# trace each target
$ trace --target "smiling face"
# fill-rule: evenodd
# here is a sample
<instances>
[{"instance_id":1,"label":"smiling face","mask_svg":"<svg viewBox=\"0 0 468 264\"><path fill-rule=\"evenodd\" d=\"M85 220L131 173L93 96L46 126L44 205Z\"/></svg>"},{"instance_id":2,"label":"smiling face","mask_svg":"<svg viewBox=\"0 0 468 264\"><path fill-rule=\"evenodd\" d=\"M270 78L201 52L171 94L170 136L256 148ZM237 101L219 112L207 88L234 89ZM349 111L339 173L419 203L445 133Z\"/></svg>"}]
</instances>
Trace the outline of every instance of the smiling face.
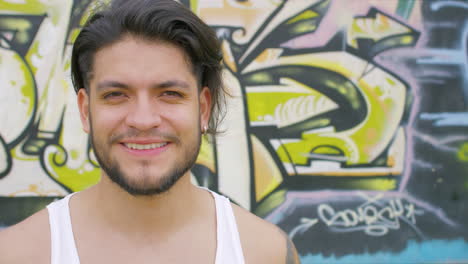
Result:
<instances>
[{"instance_id":1,"label":"smiling face","mask_svg":"<svg viewBox=\"0 0 468 264\"><path fill-rule=\"evenodd\" d=\"M135 195L149 195L161 193L169 189L181 177L187 174L197 157L200 145L201 128L208 124L211 99L209 90L206 86L199 91L196 78L188 59L183 50L174 45L159 41L150 41L135 37L127 36L121 40L98 51L94 56L93 71L88 93L84 89L80 89L78 95L78 103L84 130L90 134L96 156L103 170L103 174L108 177L129 193Z\"/></svg>"}]
</instances>

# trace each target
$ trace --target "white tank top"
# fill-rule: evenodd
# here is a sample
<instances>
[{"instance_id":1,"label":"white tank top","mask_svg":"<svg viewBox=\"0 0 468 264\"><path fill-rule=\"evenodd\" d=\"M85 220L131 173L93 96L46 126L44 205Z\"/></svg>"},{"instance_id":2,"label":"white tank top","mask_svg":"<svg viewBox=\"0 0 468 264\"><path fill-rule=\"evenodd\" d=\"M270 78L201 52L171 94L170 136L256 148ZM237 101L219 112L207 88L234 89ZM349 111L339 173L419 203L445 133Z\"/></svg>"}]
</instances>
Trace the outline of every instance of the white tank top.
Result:
<instances>
[{"instance_id":1,"label":"white tank top","mask_svg":"<svg viewBox=\"0 0 468 264\"><path fill-rule=\"evenodd\" d=\"M74 239L69 210L69 200L73 193L60 200L52 203L47 206L49 214L49 219L51 234L51 264L80 264L79 258ZM217 227L217 244L215 264L244 264L244 259L237 226L230 201L225 197L206 189L211 193L215 200Z\"/></svg>"}]
</instances>

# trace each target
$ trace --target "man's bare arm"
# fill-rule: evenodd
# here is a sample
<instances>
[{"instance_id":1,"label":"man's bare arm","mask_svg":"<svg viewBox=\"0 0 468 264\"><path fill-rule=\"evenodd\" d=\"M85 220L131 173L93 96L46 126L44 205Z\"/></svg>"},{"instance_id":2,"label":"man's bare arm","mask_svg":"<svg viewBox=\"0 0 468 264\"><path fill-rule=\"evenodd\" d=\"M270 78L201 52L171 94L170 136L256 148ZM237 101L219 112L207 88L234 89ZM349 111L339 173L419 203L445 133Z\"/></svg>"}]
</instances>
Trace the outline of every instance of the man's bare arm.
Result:
<instances>
[{"instance_id":1,"label":"man's bare arm","mask_svg":"<svg viewBox=\"0 0 468 264\"><path fill-rule=\"evenodd\" d=\"M50 240L48 218L47 211L43 210L15 225L0 231L0 263L16 264L29 263L41 264L44 263L50 263Z\"/></svg>"},{"instance_id":2,"label":"man's bare arm","mask_svg":"<svg viewBox=\"0 0 468 264\"><path fill-rule=\"evenodd\" d=\"M295 264L300 263L299 256L293 243L286 233L281 228L254 215L246 210L239 207L240 206L233 205L233 207L239 230L244 256L247 263L290 264ZM251 231L255 229L255 233Z\"/></svg>"},{"instance_id":3,"label":"man's bare arm","mask_svg":"<svg viewBox=\"0 0 468 264\"><path fill-rule=\"evenodd\" d=\"M285 263L288 264L300 264L300 260L296 249L295 246L292 241L287 235L287 234L283 232L286 242L286 258Z\"/></svg>"}]
</instances>

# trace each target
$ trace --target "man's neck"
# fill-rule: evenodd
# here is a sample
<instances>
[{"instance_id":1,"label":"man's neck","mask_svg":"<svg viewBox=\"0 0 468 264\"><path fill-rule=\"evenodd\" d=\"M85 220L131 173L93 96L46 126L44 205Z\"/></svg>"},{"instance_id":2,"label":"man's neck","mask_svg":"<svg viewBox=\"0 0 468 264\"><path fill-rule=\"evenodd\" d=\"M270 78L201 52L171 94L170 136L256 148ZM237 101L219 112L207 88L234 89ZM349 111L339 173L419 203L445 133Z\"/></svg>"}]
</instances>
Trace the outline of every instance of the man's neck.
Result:
<instances>
[{"instance_id":1,"label":"man's neck","mask_svg":"<svg viewBox=\"0 0 468 264\"><path fill-rule=\"evenodd\" d=\"M210 193L194 186L190 182L190 175L186 174L167 193L150 197L135 197L127 193L115 184L104 178L97 185L75 195L70 200L70 210L73 232L78 253L83 262L110 263L119 263L142 262L152 259L159 263L183 263L183 259L199 258L198 263L213 263L216 255L216 212L214 199ZM180 248L184 248L184 254L180 256ZM203 254L199 255L202 247Z\"/></svg>"},{"instance_id":2,"label":"man's neck","mask_svg":"<svg viewBox=\"0 0 468 264\"><path fill-rule=\"evenodd\" d=\"M100 222L108 227L120 232L132 234L146 234L166 232L171 232L190 222L195 217L203 211L202 207L203 199L200 194L204 191L197 188L190 183L190 174L186 173L171 189L162 194L147 196L134 196L129 194L103 175L101 181L95 186L83 192L82 197L83 204L87 204L90 211L90 216L95 217L97 222Z\"/></svg>"}]
</instances>

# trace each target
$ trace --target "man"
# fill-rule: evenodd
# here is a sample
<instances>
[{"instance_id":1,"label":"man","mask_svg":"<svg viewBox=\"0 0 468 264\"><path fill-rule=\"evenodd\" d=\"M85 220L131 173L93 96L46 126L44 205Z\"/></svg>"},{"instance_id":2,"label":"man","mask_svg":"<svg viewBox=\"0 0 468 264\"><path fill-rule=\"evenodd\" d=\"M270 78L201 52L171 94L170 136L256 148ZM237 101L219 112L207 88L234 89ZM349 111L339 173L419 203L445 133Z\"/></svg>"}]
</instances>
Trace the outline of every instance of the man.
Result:
<instances>
[{"instance_id":1,"label":"man","mask_svg":"<svg viewBox=\"0 0 468 264\"><path fill-rule=\"evenodd\" d=\"M14 226L0 233L0 263L224 263L299 263L297 254L291 241L275 226L230 203L227 199L206 189L195 187L190 182L190 170L198 155L202 133L215 133L222 113L223 89L221 83L220 46L212 30L181 4L171 0L133 0L129 1L115 1L108 7L92 16L75 41L72 56L72 72L83 128L90 136L97 160L102 168L101 182L89 189L70 195Z\"/></svg>"}]
</instances>

